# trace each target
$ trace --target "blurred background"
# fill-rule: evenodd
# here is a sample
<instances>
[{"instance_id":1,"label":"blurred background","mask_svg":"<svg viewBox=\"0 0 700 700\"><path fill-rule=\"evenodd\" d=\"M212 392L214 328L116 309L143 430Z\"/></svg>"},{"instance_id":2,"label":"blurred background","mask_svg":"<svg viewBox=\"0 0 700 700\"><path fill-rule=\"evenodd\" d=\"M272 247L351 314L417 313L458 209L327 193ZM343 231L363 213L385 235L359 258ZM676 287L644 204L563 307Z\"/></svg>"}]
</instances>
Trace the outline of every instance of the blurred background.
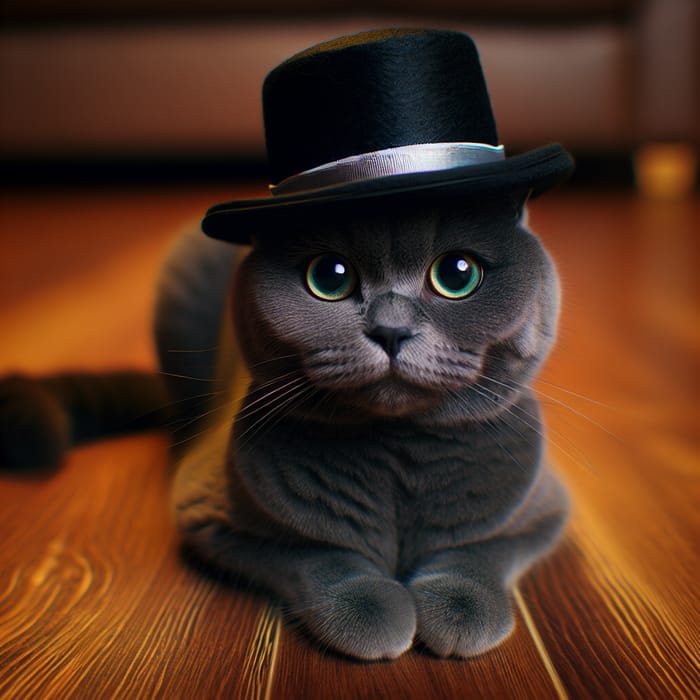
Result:
<instances>
[{"instance_id":1,"label":"blurred background","mask_svg":"<svg viewBox=\"0 0 700 700\"><path fill-rule=\"evenodd\" d=\"M232 176L265 176L260 90L266 72L296 51L335 36L380 26L431 26L463 30L473 35L479 47L502 141L511 153L559 140L579 158L578 179L632 182L634 157L642 146L674 144L664 152L686 169L679 187L688 189L688 173L694 166L694 148L700 140L700 4L695 0L405 0L107 0L4 0L0 5L0 153L4 181L14 183L156 179L183 180L226 179ZM641 157L659 160L657 147Z\"/></svg>"}]
</instances>

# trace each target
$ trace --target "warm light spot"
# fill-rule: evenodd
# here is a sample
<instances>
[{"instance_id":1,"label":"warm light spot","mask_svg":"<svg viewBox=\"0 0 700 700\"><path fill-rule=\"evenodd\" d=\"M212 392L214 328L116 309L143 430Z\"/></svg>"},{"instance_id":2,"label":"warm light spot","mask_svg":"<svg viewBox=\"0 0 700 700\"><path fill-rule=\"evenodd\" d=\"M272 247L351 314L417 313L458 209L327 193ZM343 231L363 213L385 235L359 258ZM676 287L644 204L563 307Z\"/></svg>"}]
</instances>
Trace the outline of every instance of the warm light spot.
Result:
<instances>
[{"instance_id":1,"label":"warm light spot","mask_svg":"<svg viewBox=\"0 0 700 700\"><path fill-rule=\"evenodd\" d=\"M689 196L695 185L698 161L697 150L690 144L656 143L643 146L638 152L635 159L636 180L641 193L650 198L657 199L680 199Z\"/></svg>"}]
</instances>

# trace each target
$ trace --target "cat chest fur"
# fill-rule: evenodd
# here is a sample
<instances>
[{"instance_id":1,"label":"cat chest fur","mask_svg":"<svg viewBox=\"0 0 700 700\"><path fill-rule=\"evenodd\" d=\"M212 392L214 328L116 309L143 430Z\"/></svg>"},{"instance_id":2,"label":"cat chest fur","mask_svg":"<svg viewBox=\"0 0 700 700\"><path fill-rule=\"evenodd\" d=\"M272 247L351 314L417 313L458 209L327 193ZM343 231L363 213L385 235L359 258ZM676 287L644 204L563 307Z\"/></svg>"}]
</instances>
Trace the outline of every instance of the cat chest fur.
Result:
<instances>
[{"instance_id":1,"label":"cat chest fur","mask_svg":"<svg viewBox=\"0 0 700 700\"><path fill-rule=\"evenodd\" d=\"M508 414L501 420L492 421L487 428L475 424L427 429L403 422L375 422L357 426L334 426L288 420L277 424L271 433L260 435L253 441L233 447L229 464L234 526L251 532L250 508L256 510L259 535L282 534L294 541L311 541L358 551L392 574L409 571L420 559L437 550L463 545L493 536L525 500L540 467L541 443L537 429L509 419Z\"/></svg>"}]
</instances>

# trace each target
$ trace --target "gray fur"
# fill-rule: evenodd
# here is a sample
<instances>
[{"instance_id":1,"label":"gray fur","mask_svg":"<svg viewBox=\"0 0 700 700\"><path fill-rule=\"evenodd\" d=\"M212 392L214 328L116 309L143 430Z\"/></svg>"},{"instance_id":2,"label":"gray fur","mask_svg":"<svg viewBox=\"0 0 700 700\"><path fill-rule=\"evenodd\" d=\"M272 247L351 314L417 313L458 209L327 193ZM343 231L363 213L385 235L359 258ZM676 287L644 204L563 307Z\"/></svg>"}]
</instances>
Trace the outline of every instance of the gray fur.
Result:
<instances>
[{"instance_id":1,"label":"gray fur","mask_svg":"<svg viewBox=\"0 0 700 700\"><path fill-rule=\"evenodd\" d=\"M508 592L519 576L554 544L566 519L567 499L562 488L543 463L543 429L537 402L528 385L554 341L559 299L557 276L548 256L511 207L500 201L357 214L307 221L304 228L257 239L235 276L233 313L238 342L253 381L233 424L226 404L210 430L181 459L174 482L173 507L183 539L208 560L275 593L322 644L358 659L396 658L417 640L438 656L468 657L484 652L504 639L514 627ZM197 291L196 303L176 285L163 284L160 310L175 315L184 297L188 314L181 343L218 333L221 321L206 310L222 311L229 275L221 272L215 286L210 272L188 288ZM484 261L484 282L474 295L458 302L441 298L426 289L426 271L436 256L452 250L469 251ZM358 270L358 291L346 300L331 302L315 299L304 286L304 269L310 258L326 251L338 252ZM367 334L377 325L407 328L410 333L394 359ZM188 245L188 267L195 269L210 249L202 236ZM233 257L222 249L221 270L230 270ZM168 335L168 343L178 345L177 333Z\"/></svg>"}]
</instances>

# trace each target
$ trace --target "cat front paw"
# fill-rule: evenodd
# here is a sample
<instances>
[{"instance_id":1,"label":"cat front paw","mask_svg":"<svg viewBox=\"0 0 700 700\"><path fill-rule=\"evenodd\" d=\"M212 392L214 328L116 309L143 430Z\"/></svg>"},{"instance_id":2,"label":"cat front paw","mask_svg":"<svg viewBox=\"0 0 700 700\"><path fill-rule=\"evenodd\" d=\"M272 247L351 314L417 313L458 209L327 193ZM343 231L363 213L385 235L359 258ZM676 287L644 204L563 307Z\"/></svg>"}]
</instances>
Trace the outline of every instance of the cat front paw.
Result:
<instances>
[{"instance_id":1,"label":"cat front paw","mask_svg":"<svg viewBox=\"0 0 700 700\"><path fill-rule=\"evenodd\" d=\"M412 596L402 585L392 579L361 575L341 581L328 587L322 596L301 612L302 619L311 633L317 638L320 643L350 657L368 661L397 658L411 647L416 629L416 613Z\"/></svg>"},{"instance_id":2,"label":"cat front paw","mask_svg":"<svg viewBox=\"0 0 700 700\"><path fill-rule=\"evenodd\" d=\"M501 643L513 630L514 620L507 592L498 584L491 585L449 573L438 573L416 578L409 587L413 593L417 611L417 633L420 640L430 651L440 657L451 657L468 658L485 652Z\"/></svg>"}]
</instances>

